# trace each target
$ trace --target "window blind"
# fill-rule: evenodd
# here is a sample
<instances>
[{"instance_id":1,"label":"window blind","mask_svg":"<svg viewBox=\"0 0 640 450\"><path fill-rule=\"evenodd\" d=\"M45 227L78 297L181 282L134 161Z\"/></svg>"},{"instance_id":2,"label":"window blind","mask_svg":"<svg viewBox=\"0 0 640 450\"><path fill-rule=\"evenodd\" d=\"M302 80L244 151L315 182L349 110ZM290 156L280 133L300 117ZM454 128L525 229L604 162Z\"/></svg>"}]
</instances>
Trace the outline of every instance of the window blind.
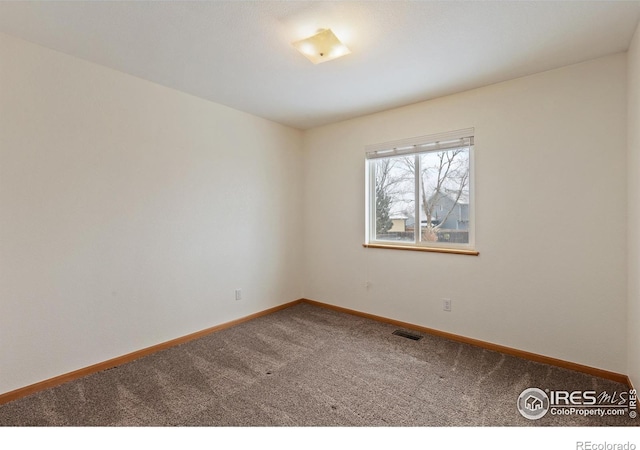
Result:
<instances>
[{"instance_id":1,"label":"window blind","mask_svg":"<svg viewBox=\"0 0 640 450\"><path fill-rule=\"evenodd\" d=\"M365 147L366 159L372 159L409 154L422 153L443 150L468 147L474 144L474 128L466 129L432 135L422 136L384 143L368 145Z\"/></svg>"}]
</instances>

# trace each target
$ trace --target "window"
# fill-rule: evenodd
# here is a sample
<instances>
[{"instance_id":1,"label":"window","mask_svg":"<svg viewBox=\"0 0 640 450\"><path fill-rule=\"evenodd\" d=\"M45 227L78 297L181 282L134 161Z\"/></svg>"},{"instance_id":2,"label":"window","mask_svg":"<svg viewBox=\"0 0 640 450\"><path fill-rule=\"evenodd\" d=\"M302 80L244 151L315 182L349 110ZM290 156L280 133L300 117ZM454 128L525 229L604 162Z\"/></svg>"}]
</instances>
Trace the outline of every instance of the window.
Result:
<instances>
[{"instance_id":1,"label":"window","mask_svg":"<svg viewBox=\"0 0 640 450\"><path fill-rule=\"evenodd\" d=\"M471 254L479 254L474 248L473 197L473 163L474 129L467 129L452 132L369 146L366 149L367 209L366 246Z\"/></svg>"}]
</instances>

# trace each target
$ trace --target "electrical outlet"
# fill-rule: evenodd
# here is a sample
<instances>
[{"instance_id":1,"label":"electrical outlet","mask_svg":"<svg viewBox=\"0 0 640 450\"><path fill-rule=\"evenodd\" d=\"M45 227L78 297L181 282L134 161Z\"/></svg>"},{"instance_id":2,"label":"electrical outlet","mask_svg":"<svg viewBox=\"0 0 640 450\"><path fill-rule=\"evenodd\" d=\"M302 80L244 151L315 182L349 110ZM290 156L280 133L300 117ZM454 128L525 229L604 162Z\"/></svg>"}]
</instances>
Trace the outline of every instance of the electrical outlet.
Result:
<instances>
[{"instance_id":1,"label":"electrical outlet","mask_svg":"<svg viewBox=\"0 0 640 450\"><path fill-rule=\"evenodd\" d=\"M236 289L235 292L235 300L238 301L242 299L242 293L241 289Z\"/></svg>"},{"instance_id":2,"label":"electrical outlet","mask_svg":"<svg viewBox=\"0 0 640 450\"><path fill-rule=\"evenodd\" d=\"M444 311L451 312L451 300L447 298L443 298L443 309Z\"/></svg>"}]
</instances>

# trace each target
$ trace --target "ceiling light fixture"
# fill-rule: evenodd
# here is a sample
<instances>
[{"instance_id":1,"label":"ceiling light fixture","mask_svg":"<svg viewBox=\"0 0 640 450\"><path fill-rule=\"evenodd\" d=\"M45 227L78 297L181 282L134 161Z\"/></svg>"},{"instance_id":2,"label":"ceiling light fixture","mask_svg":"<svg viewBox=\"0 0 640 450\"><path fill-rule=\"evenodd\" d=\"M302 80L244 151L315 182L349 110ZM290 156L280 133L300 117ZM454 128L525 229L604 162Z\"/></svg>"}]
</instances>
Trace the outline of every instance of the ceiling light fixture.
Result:
<instances>
[{"instance_id":1,"label":"ceiling light fixture","mask_svg":"<svg viewBox=\"0 0 640 450\"><path fill-rule=\"evenodd\" d=\"M330 29L323 29L313 36L294 42L292 45L306 57L315 64L321 63L352 53L335 35Z\"/></svg>"}]
</instances>

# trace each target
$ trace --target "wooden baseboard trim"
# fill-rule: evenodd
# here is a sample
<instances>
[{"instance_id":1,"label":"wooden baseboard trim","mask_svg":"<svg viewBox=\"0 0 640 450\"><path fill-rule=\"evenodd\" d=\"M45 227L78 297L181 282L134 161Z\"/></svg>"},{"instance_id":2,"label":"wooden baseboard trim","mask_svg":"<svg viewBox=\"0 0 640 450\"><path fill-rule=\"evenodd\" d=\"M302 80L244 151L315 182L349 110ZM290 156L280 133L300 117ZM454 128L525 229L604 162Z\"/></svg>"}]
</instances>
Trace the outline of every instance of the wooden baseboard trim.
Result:
<instances>
[{"instance_id":1,"label":"wooden baseboard trim","mask_svg":"<svg viewBox=\"0 0 640 450\"><path fill-rule=\"evenodd\" d=\"M304 300L299 299L228 322L146 348L111 359L83 368L5 393L0 395L0 405L40 391L49 388L104 370L112 368L132 361L159 351L167 349L210 334L219 331L223 330L259 317L264 316L300 303Z\"/></svg>"},{"instance_id":2,"label":"wooden baseboard trim","mask_svg":"<svg viewBox=\"0 0 640 450\"><path fill-rule=\"evenodd\" d=\"M370 319L400 327L417 331L424 333L441 337L454 341L473 345L485 349L533 361L567 369L622 383L632 388L631 381L627 375L622 374L588 366L525 351L488 342L454 334L388 318L341 307L308 299L302 299L303 302L333 310Z\"/></svg>"}]
</instances>

